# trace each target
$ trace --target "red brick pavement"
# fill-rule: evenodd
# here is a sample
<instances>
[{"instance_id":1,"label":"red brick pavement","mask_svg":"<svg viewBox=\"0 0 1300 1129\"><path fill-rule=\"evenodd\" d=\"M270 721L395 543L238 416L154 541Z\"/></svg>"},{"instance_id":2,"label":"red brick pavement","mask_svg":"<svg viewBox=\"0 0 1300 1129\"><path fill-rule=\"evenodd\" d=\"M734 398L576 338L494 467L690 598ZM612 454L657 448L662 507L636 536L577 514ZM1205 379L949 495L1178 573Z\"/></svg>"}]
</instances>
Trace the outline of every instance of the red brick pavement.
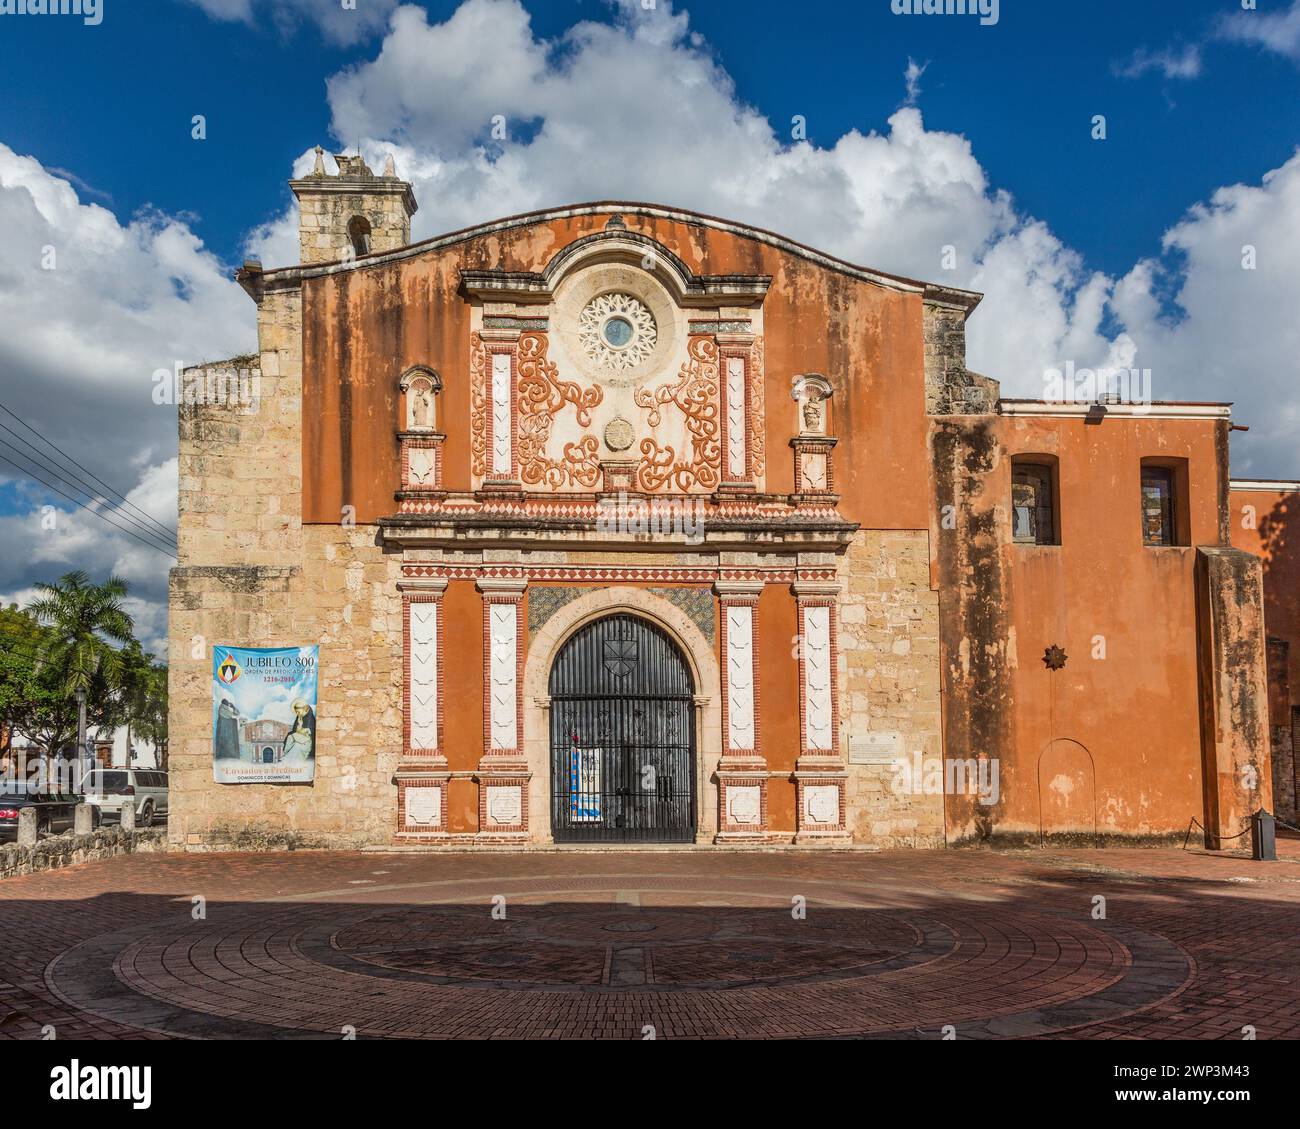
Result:
<instances>
[{"instance_id":1,"label":"red brick pavement","mask_svg":"<svg viewBox=\"0 0 1300 1129\"><path fill-rule=\"evenodd\" d=\"M0 967L0 1038L36 1038L50 1024L60 1038L337 1037L350 1026L362 1037L615 1037L842 1036L938 1038L951 1026L958 1037L1239 1038L1251 1026L1260 1038L1300 1038L1300 843L1284 842L1275 865L1195 850L838 853L564 852L530 854L326 853L136 855L0 882L0 919L7 959Z\"/></svg>"}]
</instances>

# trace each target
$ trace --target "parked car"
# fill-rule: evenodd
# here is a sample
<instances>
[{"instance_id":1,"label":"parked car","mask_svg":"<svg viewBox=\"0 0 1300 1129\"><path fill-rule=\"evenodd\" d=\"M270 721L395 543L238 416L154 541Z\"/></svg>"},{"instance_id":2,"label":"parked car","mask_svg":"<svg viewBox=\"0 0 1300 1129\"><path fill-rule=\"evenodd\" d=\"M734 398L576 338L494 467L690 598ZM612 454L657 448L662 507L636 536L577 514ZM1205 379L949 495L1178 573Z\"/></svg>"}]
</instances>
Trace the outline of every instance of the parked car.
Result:
<instances>
[{"instance_id":1,"label":"parked car","mask_svg":"<svg viewBox=\"0 0 1300 1129\"><path fill-rule=\"evenodd\" d=\"M99 790L89 790L86 800L97 808L103 823L120 823L121 812L128 803L134 803L137 826L149 827L159 818L166 818L168 811L168 773L158 770L106 768L99 773Z\"/></svg>"},{"instance_id":2,"label":"parked car","mask_svg":"<svg viewBox=\"0 0 1300 1129\"><path fill-rule=\"evenodd\" d=\"M57 833L70 829L74 826L76 806L87 798L77 794L44 792L25 782L10 779L0 781L0 840L13 840L17 838L19 814L22 809L33 806L37 811L38 834ZM99 816L97 810L93 814L93 824L98 825Z\"/></svg>"}]
</instances>

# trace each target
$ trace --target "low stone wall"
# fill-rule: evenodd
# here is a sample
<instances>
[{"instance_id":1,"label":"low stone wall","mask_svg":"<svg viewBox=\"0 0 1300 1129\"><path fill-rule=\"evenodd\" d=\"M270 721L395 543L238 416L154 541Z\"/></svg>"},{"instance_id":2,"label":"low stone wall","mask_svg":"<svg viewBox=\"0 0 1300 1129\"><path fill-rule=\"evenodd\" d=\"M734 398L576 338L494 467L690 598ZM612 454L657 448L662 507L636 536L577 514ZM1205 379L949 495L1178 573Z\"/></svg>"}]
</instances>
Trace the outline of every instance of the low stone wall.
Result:
<instances>
[{"instance_id":1,"label":"low stone wall","mask_svg":"<svg viewBox=\"0 0 1300 1129\"><path fill-rule=\"evenodd\" d=\"M78 836L70 832L44 839L33 847L22 847L10 842L0 847L0 879L64 867L93 860L138 852L154 853L167 850L165 829L125 831L115 826L102 828L87 835Z\"/></svg>"}]
</instances>

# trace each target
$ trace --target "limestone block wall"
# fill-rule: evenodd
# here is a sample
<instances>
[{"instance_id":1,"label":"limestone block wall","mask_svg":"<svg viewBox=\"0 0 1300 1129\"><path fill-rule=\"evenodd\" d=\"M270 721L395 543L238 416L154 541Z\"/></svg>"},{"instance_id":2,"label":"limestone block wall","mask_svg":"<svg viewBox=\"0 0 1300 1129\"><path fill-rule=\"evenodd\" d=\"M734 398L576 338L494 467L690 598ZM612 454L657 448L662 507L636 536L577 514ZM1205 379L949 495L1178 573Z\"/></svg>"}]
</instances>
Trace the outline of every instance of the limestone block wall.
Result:
<instances>
[{"instance_id":1,"label":"limestone block wall","mask_svg":"<svg viewBox=\"0 0 1300 1129\"><path fill-rule=\"evenodd\" d=\"M300 207L300 262L307 265L341 260L353 251L348 225L356 216L364 217L370 225L370 246L372 253L394 250L409 243L410 219L401 189L410 190L404 183L374 179L358 184L351 192L338 180L328 178L319 182L322 187L333 191L312 191L310 179L295 183L308 186L298 192Z\"/></svg>"},{"instance_id":2,"label":"limestone block wall","mask_svg":"<svg viewBox=\"0 0 1300 1129\"><path fill-rule=\"evenodd\" d=\"M375 528L311 526L304 531L299 565L232 568L201 565L174 571L172 579L171 768L172 801L169 834L172 844L188 846L352 846L391 840L397 792L392 779L401 748L401 603L397 590L398 558L377 548ZM312 784L258 785L217 784L212 780L211 645L293 646L319 643L316 779ZM201 647L186 647L191 640L202 640Z\"/></svg>"},{"instance_id":3,"label":"limestone block wall","mask_svg":"<svg viewBox=\"0 0 1300 1129\"><path fill-rule=\"evenodd\" d=\"M918 752L923 766L940 763L942 755L938 594L930 587L929 532L921 531L859 531L841 566L839 636L842 737L849 776L846 797L854 841L887 847L944 845L944 796L900 785L896 758L903 757L912 766ZM854 750L870 749L873 764L855 763Z\"/></svg>"},{"instance_id":4,"label":"limestone block wall","mask_svg":"<svg viewBox=\"0 0 1300 1129\"><path fill-rule=\"evenodd\" d=\"M352 845L390 840L397 797L391 779L401 745L401 614L396 559L377 546L377 529L367 526L301 525L301 298L296 288L267 292L259 311L259 350L253 396L234 399L197 396L180 408L179 566L171 572L170 651L171 811L168 832L171 844L184 846ZM314 785L218 785L212 780L211 663L213 645L291 646L320 644L317 765Z\"/></svg>"},{"instance_id":5,"label":"limestone block wall","mask_svg":"<svg viewBox=\"0 0 1300 1129\"><path fill-rule=\"evenodd\" d=\"M967 370L965 356L965 323L967 310L928 301L924 305L923 330L926 401L927 413L931 415L980 414L991 412L998 398L999 390L998 382Z\"/></svg>"},{"instance_id":6,"label":"limestone block wall","mask_svg":"<svg viewBox=\"0 0 1300 1129\"><path fill-rule=\"evenodd\" d=\"M1203 546L1197 549L1197 598L1201 627L1202 669L1203 750L1206 791L1205 825L1208 845L1213 848L1246 828L1251 814L1260 808L1274 811L1268 725L1268 686L1264 631L1263 572L1261 559L1241 550Z\"/></svg>"}]
</instances>

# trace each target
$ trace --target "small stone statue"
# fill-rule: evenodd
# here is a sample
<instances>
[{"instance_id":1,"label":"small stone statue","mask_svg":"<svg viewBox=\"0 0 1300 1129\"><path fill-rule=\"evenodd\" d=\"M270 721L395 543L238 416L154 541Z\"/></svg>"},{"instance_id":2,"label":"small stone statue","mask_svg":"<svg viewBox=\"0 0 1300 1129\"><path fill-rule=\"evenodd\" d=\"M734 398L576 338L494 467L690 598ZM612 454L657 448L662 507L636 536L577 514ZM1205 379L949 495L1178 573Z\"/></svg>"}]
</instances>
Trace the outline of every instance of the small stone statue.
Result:
<instances>
[{"instance_id":1,"label":"small stone statue","mask_svg":"<svg viewBox=\"0 0 1300 1129\"><path fill-rule=\"evenodd\" d=\"M791 392L792 398L799 404L801 434L807 436L820 436L826 434L826 402L833 393L832 387L824 376L814 372L793 378Z\"/></svg>"},{"instance_id":2,"label":"small stone statue","mask_svg":"<svg viewBox=\"0 0 1300 1129\"><path fill-rule=\"evenodd\" d=\"M421 381L412 387L411 424L414 429L426 429L432 427L432 407L431 398L428 386Z\"/></svg>"}]
</instances>

